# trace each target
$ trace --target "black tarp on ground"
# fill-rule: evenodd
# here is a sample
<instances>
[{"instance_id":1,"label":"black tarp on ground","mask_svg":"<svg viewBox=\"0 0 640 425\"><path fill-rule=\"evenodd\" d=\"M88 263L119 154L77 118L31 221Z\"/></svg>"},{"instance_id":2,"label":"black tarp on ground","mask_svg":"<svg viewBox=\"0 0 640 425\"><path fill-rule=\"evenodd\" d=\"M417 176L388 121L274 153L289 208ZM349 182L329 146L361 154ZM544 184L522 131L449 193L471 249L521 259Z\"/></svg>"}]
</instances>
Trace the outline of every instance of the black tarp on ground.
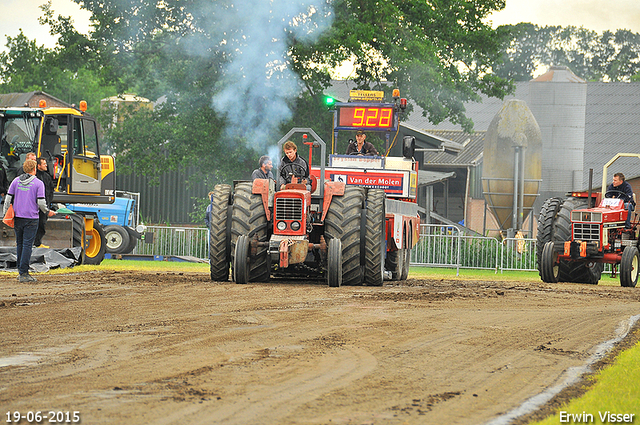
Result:
<instances>
[{"instance_id":1,"label":"black tarp on ground","mask_svg":"<svg viewBox=\"0 0 640 425\"><path fill-rule=\"evenodd\" d=\"M44 248L34 248L30 260L30 272L48 272L50 269L71 267L78 264L81 254L81 247L75 247L73 248L58 249ZM12 247L0 247L0 269L6 271L17 271L17 265L16 246Z\"/></svg>"}]
</instances>

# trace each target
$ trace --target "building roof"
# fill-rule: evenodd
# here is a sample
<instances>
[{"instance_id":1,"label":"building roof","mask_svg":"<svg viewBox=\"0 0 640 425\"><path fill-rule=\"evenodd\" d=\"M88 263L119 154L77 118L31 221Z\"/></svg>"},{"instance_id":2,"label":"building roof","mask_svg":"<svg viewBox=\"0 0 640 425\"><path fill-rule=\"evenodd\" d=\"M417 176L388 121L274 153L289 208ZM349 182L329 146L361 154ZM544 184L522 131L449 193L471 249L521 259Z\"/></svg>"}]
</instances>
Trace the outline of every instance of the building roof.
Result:
<instances>
[{"instance_id":1,"label":"building roof","mask_svg":"<svg viewBox=\"0 0 640 425\"><path fill-rule=\"evenodd\" d=\"M447 149L443 152L424 152L424 166L435 166L460 167L475 166L482 157L484 148L484 138L486 132L481 131L470 134L460 130L429 130L428 133L450 141L461 147L458 153Z\"/></svg>"},{"instance_id":2,"label":"building roof","mask_svg":"<svg viewBox=\"0 0 640 425\"><path fill-rule=\"evenodd\" d=\"M43 99L48 100L49 107L50 106L72 107L73 106L47 93L40 91L31 91L33 92L21 93L16 93L0 94L0 107L22 107L26 106L33 107L38 107L38 100Z\"/></svg>"},{"instance_id":3,"label":"building roof","mask_svg":"<svg viewBox=\"0 0 640 425\"><path fill-rule=\"evenodd\" d=\"M22 107L29 104L28 103L33 95L33 91L28 93L16 93L0 94L0 107Z\"/></svg>"}]
</instances>

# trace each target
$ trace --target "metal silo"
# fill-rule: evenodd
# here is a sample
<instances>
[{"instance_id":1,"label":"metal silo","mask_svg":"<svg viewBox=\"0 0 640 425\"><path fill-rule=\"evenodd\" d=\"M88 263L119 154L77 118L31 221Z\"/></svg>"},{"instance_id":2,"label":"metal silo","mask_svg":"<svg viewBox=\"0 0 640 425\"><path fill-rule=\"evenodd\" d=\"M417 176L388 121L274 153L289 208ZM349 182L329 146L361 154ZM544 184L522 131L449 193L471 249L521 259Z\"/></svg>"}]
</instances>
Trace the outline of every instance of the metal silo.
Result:
<instances>
[{"instance_id":1,"label":"metal silo","mask_svg":"<svg viewBox=\"0 0 640 425\"><path fill-rule=\"evenodd\" d=\"M540 129L535 118L524 101L515 99L506 100L501 109L493 119L486 133L483 158L483 190L486 201L502 230L520 230L537 197L541 178L541 165L542 143Z\"/></svg>"},{"instance_id":2,"label":"metal silo","mask_svg":"<svg viewBox=\"0 0 640 425\"><path fill-rule=\"evenodd\" d=\"M543 179L540 191L543 200L553 196L563 196L568 192L582 188L587 86L586 82L572 73L569 68L562 66L551 66L548 72L530 81L529 86L529 106L539 124L542 137L542 173Z\"/></svg>"}]
</instances>

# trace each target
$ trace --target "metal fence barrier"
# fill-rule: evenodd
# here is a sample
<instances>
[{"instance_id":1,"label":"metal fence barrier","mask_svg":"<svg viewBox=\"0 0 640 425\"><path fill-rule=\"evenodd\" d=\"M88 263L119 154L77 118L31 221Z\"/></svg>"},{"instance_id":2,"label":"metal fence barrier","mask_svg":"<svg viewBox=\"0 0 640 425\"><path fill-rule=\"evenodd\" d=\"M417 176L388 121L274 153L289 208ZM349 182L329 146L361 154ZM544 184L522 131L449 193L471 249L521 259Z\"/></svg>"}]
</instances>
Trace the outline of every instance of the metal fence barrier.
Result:
<instances>
[{"instance_id":1,"label":"metal fence barrier","mask_svg":"<svg viewBox=\"0 0 640 425\"><path fill-rule=\"evenodd\" d=\"M147 243L139 240L133 253L140 255L184 256L193 257L204 260L208 260L208 228L175 227L147 226L147 232L153 232L153 243Z\"/></svg>"},{"instance_id":2,"label":"metal fence barrier","mask_svg":"<svg viewBox=\"0 0 640 425\"><path fill-rule=\"evenodd\" d=\"M411 254L411 265L420 266L456 268L458 275L461 268L474 269L485 269L498 271L511 270L536 271L536 240L524 238L509 238L502 241L488 237L466 236L457 227L423 223L420 227L420 237ZM136 255L189 256L208 261L208 229L203 228L150 226L146 230L153 233L153 243L149 244L139 241L134 251Z\"/></svg>"},{"instance_id":3,"label":"metal fence barrier","mask_svg":"<svg viewBox=\"0 0 640 425\"><path fill-rule=\"evenodd\" d=\"M421 224L420 229L420 239L412 251L411 264L435 267L456 267L458 274L460 268L496 270L496 272L506 270L536 271L536 240L524 238L510 238L500 241L495 238L464 235L458 227L432 224Z\"/></svg>"}]
</instances>

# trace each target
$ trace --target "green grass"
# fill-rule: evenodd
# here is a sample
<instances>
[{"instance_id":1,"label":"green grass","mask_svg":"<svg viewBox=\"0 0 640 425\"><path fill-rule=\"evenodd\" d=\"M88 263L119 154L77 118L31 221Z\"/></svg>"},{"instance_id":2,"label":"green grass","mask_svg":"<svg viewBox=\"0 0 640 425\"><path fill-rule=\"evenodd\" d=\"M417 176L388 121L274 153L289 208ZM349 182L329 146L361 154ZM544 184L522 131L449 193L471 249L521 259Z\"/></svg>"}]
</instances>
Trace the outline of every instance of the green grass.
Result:
<instances>
[{"instance_id":1,"label":"green grass","mask_svg":"<svg viewBox=\"0 0 640 425\"><path fill-rule=\"evenodd\" d=\"M608 423L600 421L600 413L610 412L616 414L635 414L632 423L640 423L640 343L637 343L634 347L621 353L616 359L614 363L594 376L595 385L581 397L573 400L560 408L558 412L566 412L570 414L580 414L585 413L593 415L594 421L589 423L599 424ZM560 423L560 414L558 413L534 424L538 425L555 425Z\"/></svg>"},{"instance_id":2,"label":"green grass","mask_svg":"<svg viewBox=\"0 0 640 425\"><path fill-rule=\"evenodd\" d=\"M64 269L53 269L46 273L55 274L80 273L81 272L105 270L124 271L132 270L141 271L159 271L182 272L196 272L209 273L209 263L203 263L180 262L162 261L146 261L124 260L110 260L104 259L100 266L88 265L82 265ZM9 275L18 273L13 271L13 273L0 271L0 277L4 274Z\"/></svg>"},{"instance_id":3,"label":"green grass","mask_svg":"<svg viewBox=\"0 0 640 425\"><path fill-rule=\"evenodd\" d=\"M456 268L444 268L422 267L414 266L410 268L409 277L419 279L440 279L444 278L458 280L477 280L500 281L540 282L540 278L537 271L505 271L501 273L497 273L493 270L475 269L460 269L459 276L456 276Z\"/></svg>"}]
</instances>

